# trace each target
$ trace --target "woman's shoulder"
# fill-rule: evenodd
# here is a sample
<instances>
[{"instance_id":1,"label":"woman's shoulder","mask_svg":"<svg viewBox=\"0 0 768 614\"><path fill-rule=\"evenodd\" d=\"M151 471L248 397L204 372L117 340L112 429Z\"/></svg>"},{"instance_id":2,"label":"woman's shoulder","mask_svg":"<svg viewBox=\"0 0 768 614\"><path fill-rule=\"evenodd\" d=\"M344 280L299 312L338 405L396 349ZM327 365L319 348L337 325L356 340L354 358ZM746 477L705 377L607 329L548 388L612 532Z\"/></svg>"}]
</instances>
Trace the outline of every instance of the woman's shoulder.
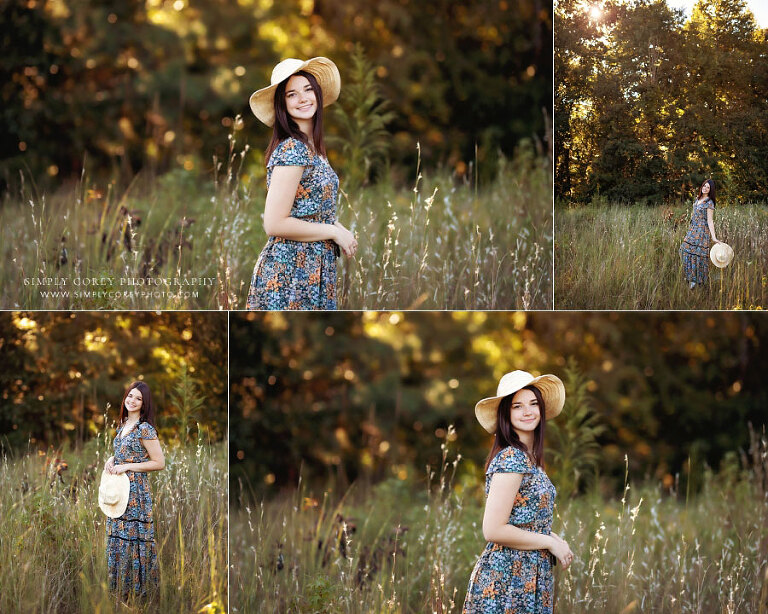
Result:
<instances>
[{"instance_id":1,"label":"woman's shoulder","mask_svg":"<svg viewBox=\"0 0 768 614\"><path fill-rule=\"evenodd\" d=\"M288 137L279 142L272 153L269 161L268 166L282 165L289 166L306 166L314 164L314 156L307 144L296 138L292 137Z\"/></svg>"},{"instance_id":2,"label":"woman's shoulder","mask_svg":"<svg viewBox=\"0 0 768 614\"><path fill-rule=\"evenodd\" d=\"M156 430L152 425L147 422L140 422L136 428L138 434L141 439L157 439L157 434Z\"/></svg>"},{"instance_id":3,"label":"woman's shoulder","mask_svg":"<svg viewBox=\"0 0 768 614\"><path fill-rule=\"evenodd\" d=\"M486 473L504 472L527 473L532 473L535 469L528 455L523 451L513 446L509 446L502 449L495 455L490 464Z\"/></svg>"}]
</instances>

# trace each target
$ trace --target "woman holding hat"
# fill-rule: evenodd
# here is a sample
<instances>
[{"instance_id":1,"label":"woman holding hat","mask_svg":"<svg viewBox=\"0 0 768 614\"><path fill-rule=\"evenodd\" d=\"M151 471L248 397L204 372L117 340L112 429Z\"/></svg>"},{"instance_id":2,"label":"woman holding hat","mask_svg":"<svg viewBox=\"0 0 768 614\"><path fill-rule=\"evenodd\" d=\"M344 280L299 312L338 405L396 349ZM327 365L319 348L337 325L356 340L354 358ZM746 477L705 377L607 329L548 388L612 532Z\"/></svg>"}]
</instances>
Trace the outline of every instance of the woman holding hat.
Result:
<instances>
[{"instance_id":1,"label":"woman holding hat","mask_svg":"<svg viewBox=\"0 0 768 614\"><path fill-rule=\"evenodd\" d=\"M147 472L162 470L166 464L154 425L155 412L149 385L138 381L131 384L125 394L120 408L119 425L113 443L114 455L108 459L105 465L105 473L114 476L127 476L127 488L121 497L118 480L112 480L112 485L100 489L100 505L107 515L107 552L109 587L126 602L131 594L145 596L149 587L158 584L157 556L152 513L152 501Z\"/></svg>"},{"instance_id":2,"label":"woman holding hat","mask_svg":"<svg viewBox=\"0 0 768 614\"><path fill-rule=\"evenodd\" d=\"M564 406L565 393L562 381L554 375L533 376L525 371L515 371L504 375L500 381L496 396L484 399L477 403L475 411L480 424L495 437L486 465L485 491L487 496L483 524L483 535L488 542L471 575L463 610L463 614L491 614L522 613L549 614L553 612L554 590L553 567L556 559L566 569L574 557L566 542L551 530L556 491L543 469L544 437L546 421L557 416Z\"/></svg>"},{"instance_id":3,"label":"woman holding hat","mask_svg":"<svg viewBox=\"0 0 768 614\"><path fill-rule=\"evenodd\" d=\"M264 215L264 228L269 238L255 265L247 302L248 310L336 309L336 257L342 252L347 256L353 256L357 248L357 240L336 218L336 201L339 179L328 162L323 137L323 108L338 99L340 88L340 76L336 65L327 58L317 57L306 61L287 59L279 63L272 71L271 85L252 94L250 104L253 113L265 124L273 127L272 138L265 155L267 162L267 192Z\"/></svg>"},{"instance_id":4,"label":"woman holding hat","mask_svg":"<svg viewBox=\"0 0 768 614\"><path fill-rule=\"evenodd\" d=\"M689 229L679 249L685 277L691 289L705 285L708 279L710 235L713 242L717 244L722 242L716 238L713 219L716 200L715 191L715 184L712 179L708 179L700 186L697 197L693 204L693 210Z\"/></svg>"}]
</instances>

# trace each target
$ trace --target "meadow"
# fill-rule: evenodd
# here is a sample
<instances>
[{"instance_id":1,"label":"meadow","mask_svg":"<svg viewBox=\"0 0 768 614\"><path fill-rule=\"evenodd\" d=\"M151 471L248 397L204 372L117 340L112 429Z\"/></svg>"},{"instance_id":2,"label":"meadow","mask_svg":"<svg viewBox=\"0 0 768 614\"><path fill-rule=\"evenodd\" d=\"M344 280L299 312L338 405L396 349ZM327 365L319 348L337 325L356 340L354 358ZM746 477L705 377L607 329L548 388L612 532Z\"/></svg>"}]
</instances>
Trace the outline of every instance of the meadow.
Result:
<instances>
[{"instance_id":1,"label":"meadow","mask_svg":"<svg viewBox=\"0 0 768 614\"><path fill-rule=\"evenodd\" d=\"M687 231L691 213L690 204L674 206L628 206L604 203L575 207L556 206L555 279L556 309L766 309L768 304L768 211L764 204L732 204L724 199L715 212L714 223L717 236L734 248L735 258L727 268L719 269L710 263L710 279L708 287L691 290L685 281L678 249Z\"/></svg>"},{"instance_id":2,"label":"meadow","mask_svg":"<svg viewBox=\"0 0 768 614\"><path fill-rule=\"evenodd\" d=\"M263 168L251 160L249 147L231 138L227 159L176 169L158 177L139 173L125 189L112 182L98 183L86 176L51 193L40 191L28 177L17 193L6 193L0 206L0 241L3 265L0 269L0 306L4 308L50 309L244 309L253 267L266 240L262 220L265 191ZM397 186L388 178L347 195L342 182L338 208L339 220L358 235L359 249L354 260L339 259L338 305L342 309L420 308L425 309L527 309L552 307L552 251L551 162L524 147L511 159L501 159L496 179L478 187L476 178L457 178L450 170L426 171L418 164L410 184Z\"/></svg>"},{"instance_id":3,"label":"meadow","mask_svg":"<svg viewBox=\"0 0 768 614\"><path fill-rule=\"evenodd\" d=\"M183 446L163 442L166 464L165 470L150 474L160 579L159 589L146 601L134 600L127 604L117 603L107 586L105 517L98 506L98 481L112 445L106 436L99 435L78 451L64 449L43 451L29 450L22 454L5 452L0 464L0 612L36 613L193 612L223 613L227 611L226 567L227 563L227 466L226 445L201 443Z\"/></svg>"},{"instance_id":4,"label":"meadow","mask_svg":"<svg viewBox=\"0 0 768 614\"><path fill-rule=\"evenodd\" d=\"M355 484L344 493L300 483L296 489L267 499L255 497L241 484L240 505L232 507L230 542L231 612L267 611L272 612L409 614L461 612L470 573L484 545L481 528L484 495L480 484L482 469L444 448L442 469L434 469L421 480L391 478L375 485ZM620 495L608 495L597 488L556 504L553 529L566 539L577 557L567 571L556 567L555 611L559 614L724 613L768 613L768 445L764 429L761 438L753 434L749 450L728 455L717 473L705 466L693 468L701 475L698 493L679 486L679 480L663 485L652 480L636 484L626 477Z\"/></svg>"}]
</instances>

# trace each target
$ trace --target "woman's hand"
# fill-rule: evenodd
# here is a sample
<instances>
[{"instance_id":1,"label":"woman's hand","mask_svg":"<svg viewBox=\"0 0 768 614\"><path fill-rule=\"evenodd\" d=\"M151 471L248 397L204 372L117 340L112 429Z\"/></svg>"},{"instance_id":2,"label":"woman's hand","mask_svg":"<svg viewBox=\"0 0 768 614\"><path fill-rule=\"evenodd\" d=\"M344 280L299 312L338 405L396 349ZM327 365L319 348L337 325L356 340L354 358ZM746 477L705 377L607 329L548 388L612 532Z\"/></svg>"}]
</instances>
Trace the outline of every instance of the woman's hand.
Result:
<instances>
[{"instance_id":1,"label":"woman's hand","mask_svg":"<svg viewBox=\"0 0 768 614\"><path fill-rule=\"evenodd\" d=\"M104 466L104 470L111 474L113 473L114 463L114 456L110 456L106 461Z\"/></svg>"},{"instance_id":2,"label":"woman's hand","mask_svg":"<svg viewBox=\"0 0 768 614\"><path fill-rule=\"evenodd\" d=\"M573 553L566 542L558 535L554 533L551 533L552 541L548 549L557 559L563 569L567 569L574 557Z\"/></svg>"},{"instance_id":3,"label":"woman's hand","mask_svg":"<svg viewBox=\"0 0 768 614\"><path fill-rule=\"evenodd\" d=\"M130 470L131 470L131 463L124 464L114 465L113 466L111 473L118 475L122 474Z\"/></svg>"},{"instance_id":4,"label":"woman's hand","mask_svg":"<svg viewBox=\"0 0 768 614\"><path fill-rule=\"evenodd\" d=\"M337 243L345 255L350 257L355 255L357 248L357 241L352 233L348 230L339 222L335 222L333 226L335 227L335 231L333 239L335 243Z\"/></svg>"}]
</instances>

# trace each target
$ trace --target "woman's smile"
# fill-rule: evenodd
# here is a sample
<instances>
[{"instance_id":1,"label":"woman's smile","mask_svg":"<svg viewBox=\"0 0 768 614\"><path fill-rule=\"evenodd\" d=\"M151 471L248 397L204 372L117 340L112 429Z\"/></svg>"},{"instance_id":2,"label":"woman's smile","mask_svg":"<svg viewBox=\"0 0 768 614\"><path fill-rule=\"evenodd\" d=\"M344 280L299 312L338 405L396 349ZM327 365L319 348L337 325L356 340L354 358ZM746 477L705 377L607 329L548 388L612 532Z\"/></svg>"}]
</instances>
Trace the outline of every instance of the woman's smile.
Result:
<instances>
[{"instance_id":1,"label":"woman's smile","mask_svg":"<svg viewBox=\"0 0 768 614\"><path fill-rule=\"evenodd\" d=\"M142 408L143 398L140 391L136 388L133 388L128 394L125 399L125 407L129 412L138 411Z\"/></svg>"}]
</instances>

